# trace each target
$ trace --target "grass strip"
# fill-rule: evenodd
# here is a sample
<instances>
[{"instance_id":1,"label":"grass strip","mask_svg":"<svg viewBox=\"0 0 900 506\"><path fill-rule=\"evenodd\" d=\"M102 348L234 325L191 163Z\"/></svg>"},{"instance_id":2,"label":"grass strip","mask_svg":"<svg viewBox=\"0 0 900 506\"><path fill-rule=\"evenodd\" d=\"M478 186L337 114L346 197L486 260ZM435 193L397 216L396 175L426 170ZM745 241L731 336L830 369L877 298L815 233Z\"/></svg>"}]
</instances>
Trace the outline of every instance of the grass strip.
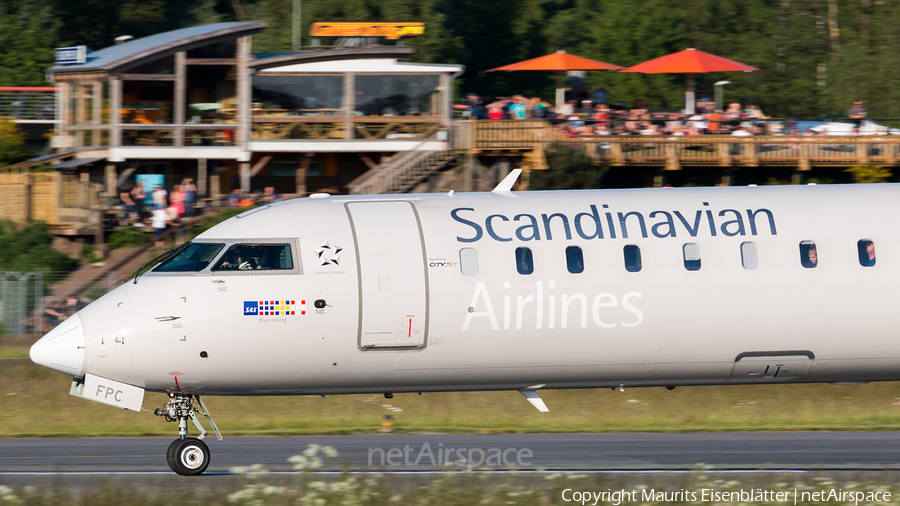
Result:
<instances>
[{"instance_id":1,"label":"grass strip","mask_svg":"<svg viewBox=\"0 0 900 506\"><path fill-rule=\"evenodd\" d=\"M327 397L208 397L204 399L224 435L274 435L374 433L380 429L383 415L392 414L397 432L486 433L640 432L880 430L900 430L900 385L893 381L858 385L839 385L815 384L681 387L671 391L661 388L634 388L621 392L604 389L582 390L549 390L541 393L551 412L539 413L515 391L488 392L397 394L390 400L378 395L348 395ZM176 427L151 414L153 409L165 404L165 395L147 392L142 413L124 411L68 395L70 378L31 363L28 359L1 359L0 372L0 437L175 436Z\"/></svg>"}]
</instances>

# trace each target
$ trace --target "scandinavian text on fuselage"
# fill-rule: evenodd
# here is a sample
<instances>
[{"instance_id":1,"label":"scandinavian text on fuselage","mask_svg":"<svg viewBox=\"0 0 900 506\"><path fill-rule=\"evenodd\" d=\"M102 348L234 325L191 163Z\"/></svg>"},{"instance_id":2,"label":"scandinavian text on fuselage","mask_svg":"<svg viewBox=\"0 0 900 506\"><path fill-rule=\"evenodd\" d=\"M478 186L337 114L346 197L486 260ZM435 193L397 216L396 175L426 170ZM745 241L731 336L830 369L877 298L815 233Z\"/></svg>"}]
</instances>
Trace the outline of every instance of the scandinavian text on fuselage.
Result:
<instances>
[{"instance_id":1,"label":"scandinavian text on fuselage","mask_svg":"<svg viewBox=\"0 0 900 506\"><path fill-rule=\"evenodd\" d=\"M639 231L641 237L667 238L687 234L691 237L706 236L756 236L768 229L769 235L778 235L774 215L768 208L748 209L744 212L729 208L720 210L716 213L707 202L703 202L703 209L697 209L693 215L679 211L654 210L646 214L636 211L621 212L610 210L608 204L602 204L602 212L592 203L586 211L577 213L570 219L569 215L560 212L548 213L492 214L485 216L471 207L454 208L449 212L452 219L470 229L468 233L462 233L456 237L458 242L467 243L477 242L486 236L498 242L551 240L564 237L566 241L578 237L585 240L598 239L634 238Z\"/></svg>"}]
</instances>

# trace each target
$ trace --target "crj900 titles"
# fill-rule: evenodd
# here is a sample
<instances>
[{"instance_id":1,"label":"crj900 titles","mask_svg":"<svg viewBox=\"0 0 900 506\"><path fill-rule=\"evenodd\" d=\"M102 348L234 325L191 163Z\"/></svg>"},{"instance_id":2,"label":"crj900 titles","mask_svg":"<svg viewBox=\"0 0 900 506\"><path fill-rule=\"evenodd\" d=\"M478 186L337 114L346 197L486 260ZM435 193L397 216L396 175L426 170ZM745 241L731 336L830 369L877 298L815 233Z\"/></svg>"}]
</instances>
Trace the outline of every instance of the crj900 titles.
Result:
<instances>
[{"instance_id":1,"label":"crj900 titles","mask_svg":"<svg viewBox=\"0 0 900 506\"><path fill-rule=\"evenodd\" d=\"M563 213L539 214L522 213L509 216L502 214L491 214L482 218L474 208L456 208L451 210L450 215L456 221L470 228L468 232L457 236L458 242L469 243L478 241L486 235L495 241L508 242L515 240L528 241L562 239L571 240L576 236L586 240L610 238L650 237L663 238L684 236L696 237L700 234L714 236L734 236L757 235L767 229L771 235L778 235L773 212L765 208L740 210L734 209L711 210L707 202L703 202L703 208L693 212L655 210L646 215L638 211L616 212L609 210L608 204L602 204L602 212L594 205L590 205L588 210L578 213L571 217Z\"/></svg>"}]
</instances>

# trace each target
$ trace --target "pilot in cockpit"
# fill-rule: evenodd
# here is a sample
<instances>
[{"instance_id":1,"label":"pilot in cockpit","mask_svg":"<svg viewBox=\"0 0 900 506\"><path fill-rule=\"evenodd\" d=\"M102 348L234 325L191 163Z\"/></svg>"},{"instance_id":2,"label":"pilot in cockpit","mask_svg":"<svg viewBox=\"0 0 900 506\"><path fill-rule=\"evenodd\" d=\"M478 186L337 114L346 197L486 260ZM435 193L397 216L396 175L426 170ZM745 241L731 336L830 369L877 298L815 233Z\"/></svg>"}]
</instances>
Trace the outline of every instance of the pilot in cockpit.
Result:
<instances>
[{"instance_id":1,"label":"pilot in cockpit","mask_svg":"<svg viewBox=\"0 0 900 506\"><path fill-rule=\"evenodd\" d=\"M220 264L219 268L226 270L245 270L252 269L252 259L243 259L239 252L233 248L231 251L227 252L224 259Z\"/></svg>"}]
</instances>

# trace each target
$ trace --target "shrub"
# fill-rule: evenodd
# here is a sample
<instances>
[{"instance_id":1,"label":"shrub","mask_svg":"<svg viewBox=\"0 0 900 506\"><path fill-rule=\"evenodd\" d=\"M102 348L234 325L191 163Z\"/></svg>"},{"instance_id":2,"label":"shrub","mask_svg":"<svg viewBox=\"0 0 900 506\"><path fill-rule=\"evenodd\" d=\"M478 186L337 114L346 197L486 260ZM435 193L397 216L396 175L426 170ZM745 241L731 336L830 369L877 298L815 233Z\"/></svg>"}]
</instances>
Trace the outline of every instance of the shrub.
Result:
<instances>
[{"instance_id":1,"label":"shrub","mask_svg":"<svg viewBox=\"0 0 900 506\"><path fill-rule=\"evenodd\" d=\"M33 271L56 272L68 272L77 266L78 261L52 248L53 237L50 233L46 224L42 222L35 222L29 225L22 227L5 220L0 220L0 256L3 260L0 270L23 272Z\"/></svg>"},{"instance_id":2,"label":"shrub","mask_svg":"<svg viewBox=\"0 0 900 506\"><path fill-rule=\"evenodd\" d=\"M892 178L892 171L882 166L872 165L858 165L846 169L845 172L850 173L854 183L886 183Z\"/></svg>"},{"instance_id":3,"label":"shrub","mask_svg":"<svg viewBox=\"0 0 900 506\"><path fill-rule=\"evenodd\" d=\"M148 241L148 234L146 234L135 227L124 227L109 234L108 240L109 249L114 249L132 247L137 247L145 245Z\"/></svg>"},{"instance_id":4,"label":"shrub","mask_svg":"<svg viewBox=\"0 0 900 506\"><path fill-rule=\"evenodd\" d=\"M19 162L27 158L27 153L25 149L25 135L17 129L15 123L0 118L0 165L5 165Z\"/></svg>"},{"instance_id":5,"label":"shrub","mask_svg":"<svg viewBox=\"0 0 900 506\"><path fill-rule=\"evenodd\" d=\"M548 169L540 171L530 171L529 176L529 190L593 189L601 187L601 180L608 170L608 165L594 165L591 159L583 148L570 146L556 141L545 149L545 157Z\"/></svg>"}]
</instances>

